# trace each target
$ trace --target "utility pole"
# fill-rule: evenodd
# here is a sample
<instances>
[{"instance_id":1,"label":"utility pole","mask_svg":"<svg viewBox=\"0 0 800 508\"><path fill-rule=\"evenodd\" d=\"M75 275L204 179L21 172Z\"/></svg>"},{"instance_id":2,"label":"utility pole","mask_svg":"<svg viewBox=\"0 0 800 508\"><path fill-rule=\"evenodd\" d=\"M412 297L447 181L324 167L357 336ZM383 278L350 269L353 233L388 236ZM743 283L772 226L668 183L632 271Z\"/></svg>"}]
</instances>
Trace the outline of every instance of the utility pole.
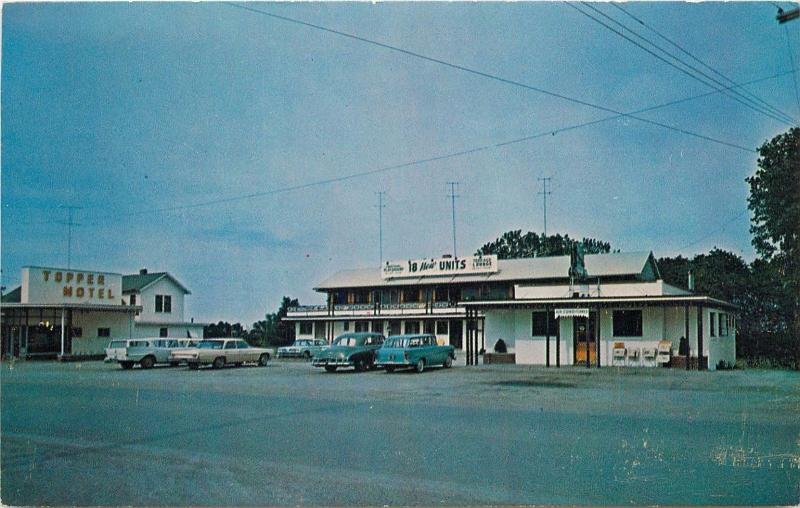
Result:
<instances>
[{"instance_id":1,"label":"utility pole","mask_svg":"<svg viewBox=\"0 0 800 508\"><path fill-rule=\"evenodd\" d=\"M80 224L73 222L73 214L74 210L82 209L81 207L73 206L65 206L63 205L58 208L67 209L68 211L68 222L58 222L61 224L68 226L68 236L67 269L71 268L71 246L72 226L80 226Z\"/></svg>"},{"instance_id":2,"label":"utility pole","mask_svg":"<svg viewBox=\"0 0 800 508\"><path fill-rule=\"evenodd\" d=\"M375 193L378 195L378 203L377 207L379 211L379 242L380 262L380 266L383 266L383 241L382 212L385 207L384 202L384 196L386 195L386 191L380 191Z\"/></svg>"},{"instance_id":3,"label":"utility pole","mask_svg":"<svg viewBox=\"0 0 800 508\"><path fill-rule=\"evenodd\" d=\"M456 189L460 182L447 182L447 184L450 188L450 192L447 196L451 198L452 208L452 220L453 242L453 258L457 257L456 244L456 227L455 204L455 199L460 196L455 193Z\"/></svg>"},{"instance_id":4,"label":"utility pole","mask_svg":"<svg viewBox=\"0 0 800 508\"><path fill-rule=\"evenodd\" d=\"M546 241L547 235L547 196L551 194L551 191L548 190L549 182L550 184L551 177L541 177L536 180L543 182L543 190L538 193L544 197L543 203L544 217L544 235Z\"/></svg>"}]
</instances>

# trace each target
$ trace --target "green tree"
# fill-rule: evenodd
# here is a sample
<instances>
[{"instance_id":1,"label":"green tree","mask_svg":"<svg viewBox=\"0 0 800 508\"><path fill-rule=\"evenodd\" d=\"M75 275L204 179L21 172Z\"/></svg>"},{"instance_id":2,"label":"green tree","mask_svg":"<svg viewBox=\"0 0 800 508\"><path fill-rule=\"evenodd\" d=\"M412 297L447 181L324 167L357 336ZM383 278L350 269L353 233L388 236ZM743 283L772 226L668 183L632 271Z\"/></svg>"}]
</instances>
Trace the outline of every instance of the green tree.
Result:
<instances>
[{"instance_id":1,"label":"green tree","mask_svg":"<svg viewBox=\"0 0 800 508\"><path fill-rule=\"evenodd\" d=\"M759 157L755 174L746 180L751 188L747 206L753 214L751 229L755 249L764 260L771 263L780 275L781 290L789 300L793 322L790 337L796 366L800 367L800 128L795 127L765 143L758 149Z\"/></svg>"},{"instance_id":2,"label":"green tree","mask_svg":"<svg viewBox=\"0 0 800 508\"><path fill-rule=\"evenodd\" d=\"M220 321L216 324L212 323L204 327L204 338L242 337L246 336L246 332L243 326L239 323L232 324L227 322Z\"/></svg>"},{"instance_id":3,"label":"green tree","mask_svg":"<svg viewBox=\"0 0 800 508\"><path fill-rule=\"evenodd\" d=\"M293 323L285 321L284 319L288 313L289 308L299 305L298 300L284 296L277 312L265 314L265 319L252 324L248 339L254 343L262 345L278 346L289 345L294 341L295 335L294 327Z\"/></svg>"},{"instance_id":4,"label":"green tree","mask_svg":"<svg viewBox=\"0 0 800 508\"><path fill-rule=\"evenodd\" d=\"M571 239L568 235L550 235L546 237L533 232L529 232L523 235L520 230L513 230L504 233L495 240L482 246L475 254L480 255L486 255L495 254L501 259L527 258L550 255L552 256L569 255L573 245L578 244L582 245L585 254L607 253L611 251L611 244L591 238L584 238L580 240Z\"/></svg>"}]
</instances>

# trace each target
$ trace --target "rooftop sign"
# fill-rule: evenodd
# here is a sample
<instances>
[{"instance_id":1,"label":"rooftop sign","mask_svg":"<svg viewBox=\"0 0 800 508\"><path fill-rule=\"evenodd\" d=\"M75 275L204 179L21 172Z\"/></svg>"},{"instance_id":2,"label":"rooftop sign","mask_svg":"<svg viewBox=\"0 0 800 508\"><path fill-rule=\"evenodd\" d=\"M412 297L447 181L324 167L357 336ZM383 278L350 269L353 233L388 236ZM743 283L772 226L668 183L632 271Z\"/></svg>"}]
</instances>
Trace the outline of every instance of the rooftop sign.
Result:
<instances>
[{"instance_id":1,"label":"rooftop sign","mask_svg":"<svg viewBox=\"0 0 800 508\"><path fill-rule=\"evenodd\" d=\"M498 271L498 261L496 255L488 255L484 256L450 257L395 261L386 261L381 269L381 274L384 279L410 277L421 277L453 275L494 273Z\"/></svg>"},{"instance_id":2,"label":"rooftop sign","mask_svg":"<svg viewBox=\"0 0 800 508\"><path fill-rule=\"evenodd\" d=\"M122 275L113 273L54 268L30 267L23 267L22 276L21 303L44 304L68 304L72 303L101 304L119 304L122 291Z\"/></svg>"}]
</instances>

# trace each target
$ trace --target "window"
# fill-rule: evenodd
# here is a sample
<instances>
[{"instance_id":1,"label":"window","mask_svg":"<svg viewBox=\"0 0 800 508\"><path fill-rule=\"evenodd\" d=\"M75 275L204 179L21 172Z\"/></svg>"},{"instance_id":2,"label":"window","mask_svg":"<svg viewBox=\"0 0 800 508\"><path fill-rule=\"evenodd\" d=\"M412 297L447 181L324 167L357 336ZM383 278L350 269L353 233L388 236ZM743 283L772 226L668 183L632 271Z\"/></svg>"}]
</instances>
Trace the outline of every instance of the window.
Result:
<instances>
[{"instance_id":1,"label":"window","mask_svg":"<svg viewBox=\"0 0 800 508\"><path fill-rule=\"evenodd\" d=\"M73 327L72 330L72 337L74 338L78 338L82 337L82 328L80 327Z\"/></svg>"},{"instance_id":2,"label":"window","mask_svg":"<svg viewBox=\"0 0 800 508\"><path fill-rule=\"evenodd\" d=\"M155 312L160 313L171 313L171 295L155 295Z\"/></svg>"},{"instance_id":3,"label":"window","mask_svg":"<svg viewBox=\"0 0 800 508\"><path fill-rule=\"evenodd\" d=\"M97 335L99 337L110 337L110 328L98 328Z\"/></svg>"},{"instance_id":4,"label":"window","mask_svg":"<svg viewBox=\"0 0 800 508\"><path fill-rule=\"evenodd\" d=\"M430 320L427 320L423 321L423 333L429 334L433 334L434 332L434 321Z\"/></svg>"},{"instance_id":5,"label":"window","mask_svg":"<svg viewBox=\"0 0 800 508\"><path fill-rule=\"evenodd\" d=\"M136 305L136 294L131 294L130 297L130 305Z\"/></svg>"},{"instance_id":6,"label":"window","mask_svg":"<svg viewBox=\"0 0 800 508\"><path fill-rule=\"evenodd\" d=\"M555 312L553 311L548 312L544 311L536 311L532 313L532 336L547 336L556 337L558 330L558 322L555 318ZM549 317L549 323L548 320L548 315Z\"/></svg>"},{"instance_id":7,"label":"window","mask_svg":"<svg viewBox=\"0 0 800 508\"><path fill-rule=\"evenodd\" d=\"M727 314L719 313L719 335L720 337L728 335Z\"/></svg>"},{"instance_id":8,"label":"window","mask_svg":"<svg viewBox=\"0 0 800 508\"><path fill-rule=\"evenodd\" d=\"M240 340L236 342L238 349L248 349L250 346L244 340Z\"/></svg>"},{"instance_id":9,"label":"window","mask_svg":"<svg viewBox=\"0 0 800 508\"><path fill-rule=\"evenodd\" d=\"M710 312L710 337L715 337L716 335L715 331L716 323L716 313L714 312ZM722 317L720 313L720 321ZM720 328L720 333L721 331L721 326ZM722 335L721 332L720 335Z\"/></svg>"},{"instance_id":10,"label":"window","mask_svg":"<svg viewBox=\"0 0 800 508\"><path fill-rule=\"evenodd\" d=\"M379 333L383 334L384 330L383 320L376 320L372 322L372 332Z\"/></svg>"},{"instance_id":11,"label":"window","mask_svg":"<svg viewBox=\"0 0 800 508\"><path fill-rule=\"evenodd\" d=\"M236 347L236 341L229 341L224 344L224 349L235 349Z\"/></svg>"},{"instance_id":12,"label":"window","mask_svg":"<svg viewBox=\"0 0 800 508\"><path fill-rule=\"evenodd\" d=\"M344 332L349 331L350 325L349 321L344 321L343 324L343 330L346 331Z\"/></svg>"},{"instance_id":13,"label":"window","mask_svg":"<svg viewBox=\"0 0 800 508\"><path fill-rule=\"evenodd\" d=\"M160 327L159 336L162 337L168 337L168 328L166 327L162 327L161 329Z\"/></svg>"},{"instance_id":14,"label":"window","mask_svg":"<svg viewBox=\"0 0 800 508\"><path fill-rule=\"evenodd\" d=\"M437 321L436 324L436 333L439 335L446 335L448 332L448 322L446 321Z\"/></svg>"},{"instance_id":15,"label":"window","mask_svg":"<svg viewBox=\"0 0 800 508\"><path fill-rule=\"evenodd\" d=\"M355 324L355 332L368 332L369 330L369 322L367 321L356 321Z\"/></svg>"},{"instance_id":16,"label":"window","mask_svg":"<svg viewBox=\"0 0 800 508\"><path fill-rule=\"evenodd\" d=\"M616 337L642 337L642 310L615 310L613 313L613 335Z\"/></svg>"},{"instance_id":17,"label":"window","mask_svg":"<svg viewBox=\"0 0 800 508\"><path fill-rule=\"evenodd\" d=\"M405 324L405 333L408 334L417 334L420 332L420 328L419 323L418 321L406 321Z\"/></svg>"},{"instance_id":18,"label":"window","mask_svg":"<svg viewBox=\"0 0 800 508\"><path fill-rule=\"evenodd\" d=\"M299 327L299 334L302 335L311 335L313 332L313 322L307 321L305 322L300 322Z\"/></svg>"},{"instance_id":19,"label":"window","mask_svg":"<svg viewBox=\"0 0 800 508\"><path fill-rule=\"evenodd\" d=\"M401 332L401 322L396 320L393 320L389 322L389 335L399 335Z\"/></svg>"}]
</instances>

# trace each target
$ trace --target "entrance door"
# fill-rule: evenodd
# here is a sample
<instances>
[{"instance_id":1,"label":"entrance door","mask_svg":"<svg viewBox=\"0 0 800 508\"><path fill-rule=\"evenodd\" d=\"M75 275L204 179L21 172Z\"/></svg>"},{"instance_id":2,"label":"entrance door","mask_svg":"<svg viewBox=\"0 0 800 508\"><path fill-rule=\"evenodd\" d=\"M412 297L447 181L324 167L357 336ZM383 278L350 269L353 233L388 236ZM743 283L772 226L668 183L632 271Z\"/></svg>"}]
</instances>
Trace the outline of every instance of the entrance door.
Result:
<instances>
[{"instance_id":1,"label":"entrance door","mask_svg":"<svg viewBox=\"0 0 800 508\"><path fill-rule=\"evenodd\" d=\"M449 320L449 344L455 347L454 348L459 350L463 348L462 333L463 335L462 324L462 320Z\"/></svg>"},{"instance_id":2,"label":"entrance door","mask_svg":"<svg viewBox=\"0 0 800 508\"><path fill-rule=\"evenodd\" d=\"M574 363L579 365L581 364L585 365L588 345L589 362L593 365L596 360L595 327L595 313L590 313L589 320L585 317L573 317L573 335L574 357Z\"/></svg>"}]
</instances>

